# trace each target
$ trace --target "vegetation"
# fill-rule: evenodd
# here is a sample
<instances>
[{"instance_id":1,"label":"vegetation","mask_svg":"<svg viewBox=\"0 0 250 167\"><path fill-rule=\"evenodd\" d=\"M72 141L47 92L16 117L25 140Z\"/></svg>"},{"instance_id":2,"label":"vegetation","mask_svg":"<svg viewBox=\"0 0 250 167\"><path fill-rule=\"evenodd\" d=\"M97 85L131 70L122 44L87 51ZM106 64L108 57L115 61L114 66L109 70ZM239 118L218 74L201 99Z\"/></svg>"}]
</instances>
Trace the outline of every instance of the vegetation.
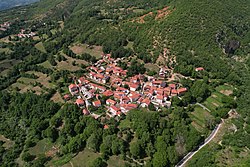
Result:
<instances>
[{"instance_id":1,"label":"vegetation","mask_svg":"<svg viewBox=\"0 0 250 167\"><path fill-rule=\"evenodd\" d=\"M158 0L153 1L145 0L110 1L104 0L54 0L44 0L29 6L0 12L1 21L8 21L13 20L10 27L5 31L0 31L0 70L5 72L0 75L0 134L12 141L9 147L5 147L6 141L0 142L0 165L5 166L23 166L61 166L71 161L80 166L81 156L86 157L87 166L108 166L113 157L118 157L126 162L123 166L138 165L145 162L147 166L163 167L168 166L173 166L190 151L198 146L221 119L228 119L228 112L236 110L236 116L230 119L237 130L223 134L221 143L204 147L190 162L189 166L223 166L218 159L222 156L222 152L230 150L234 154L243 153L250 148L249 142L250 134L249 116L250 82L250 60L248 54L250 50L250 27L249 22L250 2L245 0L232 1L220 0L207 1L193 0L187 2L183 0L174 1ZM67 92L67 84L72 83L75 76L79 77L88 72L86 68L86 64L93 64L98 61L101 50L105 53L110 53L112 58L119 59L118 65L124 69L128 70L128 76L145 73L150 76L158 76L159 65L163 64L179 76L184 76L180 83L189 90L180 98L176 97L172 98L172 108L155 108L151 103L148 111L139 108L118 119L94 119L89 116L82 115L82 111L71 102L64 102L56 103L51 100L54 95L61 95ZM22 29L38 33L35 38L20 38L15 35ZM248 156L244 157L235 164L244 166L249 163ZM75 44L86 47L83 52L75 52L74 48ZM102 114L106 109L90 107L90 111ZM43 150L44 140L49 144L48 150ZM205 71L195 71L195 67L203 67ZM150 64L155 69L145 70ZM38 86L43 91L35 91ZM91 49L99 46L96 52ZM161 62L160 56L167 63ZM26 84L33 86L27 88ZM109 126L104 129L104 124Z\"/></svg>"}]
</instances>

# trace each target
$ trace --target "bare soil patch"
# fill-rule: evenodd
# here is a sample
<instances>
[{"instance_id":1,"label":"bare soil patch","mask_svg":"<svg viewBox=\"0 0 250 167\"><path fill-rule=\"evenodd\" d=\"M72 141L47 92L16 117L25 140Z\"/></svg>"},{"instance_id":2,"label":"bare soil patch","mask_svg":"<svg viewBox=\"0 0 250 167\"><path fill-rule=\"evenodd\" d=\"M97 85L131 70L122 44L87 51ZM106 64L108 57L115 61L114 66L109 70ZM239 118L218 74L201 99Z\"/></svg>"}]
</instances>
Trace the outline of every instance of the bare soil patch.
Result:
<instances>
[{"instance_id":1,"label":"bare soil patch","mask_svg":"<svg viewBox=\"0 0 250 167\"><path fill-rule=\"evenodd\" d=\"M227 96L231 95L233 92L232 90L222 90L219 92Z\"/></svg>"}]
</instances>

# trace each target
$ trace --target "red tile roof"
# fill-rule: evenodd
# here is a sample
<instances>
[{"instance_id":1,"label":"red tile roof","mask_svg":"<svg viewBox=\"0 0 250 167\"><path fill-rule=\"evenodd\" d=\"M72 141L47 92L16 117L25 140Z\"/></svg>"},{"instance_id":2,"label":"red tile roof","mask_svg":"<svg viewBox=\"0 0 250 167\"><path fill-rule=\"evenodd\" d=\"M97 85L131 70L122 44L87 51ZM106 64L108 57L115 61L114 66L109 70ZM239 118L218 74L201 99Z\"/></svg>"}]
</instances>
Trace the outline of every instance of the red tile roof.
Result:
<instances>
[{"instance_id":1,"label":"red tile roof","mask_svg":"<svg viewBox=\"0 0 250 167\"><path fill-rule=\"evenodd\" d=\"M110 108L117 112L121 110L115 106L111 106Z\"/></svg>"},{"instance_id":2,"label":"red tile roof","mask_svg":"<svg viewBox=\"0 0 250 167\"><path fill-rule=\"evenodd\" d=\"M70 89L77 88L77 85L75 84L70 84L69 87Z\"/></svg>"},{"instance_id":3,"label":"red tile roof","mask_svg":"<svg viewBox=\"0 0 250 167\"><path fill-rule=\"evenodd\" d=\"M149 98L146 98L141 102L146 104L149 105L151 101L150 100Z\"/></svg>"},{"instance_id":4,"label":"red tile roof","mask_svg":"<svg viewBox=\"0 0 250 167\"><path fill-rule=\"evenodd\" d=\"M89 115L90 113L87 109L83 109L82 113L85 115Z\"/></svg>"},{"instance_id":5,"label":"red tile roof","mask_svg":"<svg viewBox=\"0 0 250 167\"><path fill-rule=\"evenodd\" d=\"M104 129L108 129L110 127L108 125L104 125Z\"/></svg>"},{"instance_id":6,"label":"red tile roof","mask_svg":"<svg viewBox=\"0 0 250 167\"><path fill-rule=\"evenodd\" d=\"M84 103L84 100L82 99L77 99L76 102L76 104L81 105L85 104Z\"/></svg>"},{"instance_id":7,"label":"red tile roof","mask_svg":"<svg viewBox=\"0 0 250 167\"><path fill-rule=\"evenodd\" d=\"M105 103L108 103L113 105L117 104L115 103L117 102L111 99L109 99L105 101L107 102Z\"/></svg>"},{"instance_id":8,"label":"red tile roof","mask_svg":"<svg viewBox=\"0 0 250 167\"><path fill-rule=\"evenodd\" d=\"M203 71L205 69L203 67L199 67L194 70L198 71Z\"/></svg>"},{"instance_id":9,"label":"red tile roof","mask_svg":"<svg viewBox=\"0 0 250 167\"><path fill-rule=\"evenodd\" d=\"M112 96L114 94L111 90L107 90L102 94L105 96Z\"/></svg>"},{"instance_id":10,"label":"red tile roof","mask_svg":"<svg viewBox=\"0 0 250 167\"><path fill-rule=\"evenodd\" d=\"M165 98L161 95L157 95L156 98L160 100L163 100Z\"/></svg>"},{"instance_id":11,"label":"red tile roof","mask_svg":"<svg viewBox=\"0 0 250 167\"><path fill-rule=\"evenodd\" d=\"M170 91L172 92L170 93L174 94L178 94L178 91L175 89L174 89Z\"/></svg>"},{"instance_id":12,"label":"red tile roof","mask_svg":"<svg viewBox=\"0 0 250 167\"><path fill-rule=\"evenodd\" d=\"M180 88L178 89L177 90L178 93L183 93L187 91L187 88Z\"/></svg>"},{"instance_id":13,"label":"red tile roof","mask_svg":"<svg viewBox=\"0 0 250 167\"><path fill-rule=\"evenodd\" d=\"M93 103L94 107L95 105L96 107L101 105L101 101L99 100L95 101Z\"/></svg>"}]
</instances>

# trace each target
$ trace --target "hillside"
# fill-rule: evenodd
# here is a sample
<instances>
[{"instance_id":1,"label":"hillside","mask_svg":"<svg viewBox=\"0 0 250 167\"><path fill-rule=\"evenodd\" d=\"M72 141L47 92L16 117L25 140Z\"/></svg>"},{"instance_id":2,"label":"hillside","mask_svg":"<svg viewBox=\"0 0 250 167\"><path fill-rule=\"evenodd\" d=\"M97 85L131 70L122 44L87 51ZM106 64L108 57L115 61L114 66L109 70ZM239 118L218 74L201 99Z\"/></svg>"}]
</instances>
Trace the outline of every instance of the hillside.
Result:
<instances>
[{"instance_id":1,"label":"hillside","mask_svg":"<svg viewBox=\"0 0 250 167\"><path fill-rule=\"evenodd\" d=\"M0 12L0 96L0 164L7 166L115 166L147 166L158 167L175 166L189 152L197 149L217 126L222 124L217 136L188 161L187 166L249 166L250 146L248 140L250 136L249 114L250 84L250 55L250 0L192 0L188 1L182 0L94 0L42 0L37 3Z\"/></svg>"},{"instance_id":2,"label":"hillside","mask_svg":"<svg viewBox=\"0 0 250 167\"><path fill-rule=\"evenodd\" d=\"M31 3L33 3L38 1L40 0L1 0L0 5L0 10L3 10L19 6L27 5Z\"/></svg>"}]
</instances>

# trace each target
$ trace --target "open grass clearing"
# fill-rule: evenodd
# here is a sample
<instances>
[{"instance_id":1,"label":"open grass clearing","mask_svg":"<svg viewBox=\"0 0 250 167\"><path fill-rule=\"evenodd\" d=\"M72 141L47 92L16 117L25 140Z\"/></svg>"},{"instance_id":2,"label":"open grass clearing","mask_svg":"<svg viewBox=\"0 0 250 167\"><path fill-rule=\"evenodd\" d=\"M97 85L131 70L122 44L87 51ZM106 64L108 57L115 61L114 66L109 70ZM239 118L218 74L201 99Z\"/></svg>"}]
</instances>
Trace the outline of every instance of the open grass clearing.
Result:
<instances>
[{"instance_id":1,"label":"open grass clearing","mask_svg":"<svg viewBox=\"0 0 250 167\"><path fill-rule=\"evenodd\" d=\"M53 149L51 148L55 145L48 140L50 139L42 139L44 140L40 140L34 147L29 148L29 150L30 154L34 155L45 154L49 151Z\"/></svg>"},{"instance_id":2,"label":"open grass clearing","mask_svg":"<svg viewBox=\"0 0 250 167\"><path fill-rule=\"evenodd\" d=\"M206 122L208 119L212 119L213 117L209 112L205 110L201 107L200 106L196 106L193 112L189 114L189 115L193 122L192 123L193 126L199 131L203 133L207 132L206 131L206 126L205 128Z\"/></svg>"},{"instance_id":3,"label":"open grass clearing","mask_svg":"<svg viewBox=\"0 0 250 167\"><path fill-rule=\"evenodd\" d=\"M56 103L64 103L64 101L61 96L57 91L52 97L51 100L55 102Z\"/></svg>"},{"instance_id":4,"label":"open grass clearing","mask_svg":"<svg viewBox=\"0 0 250 167\"><path fill-rule=\"evenodd\" d=\"M14 141L12 141L9 139L8 139L2 135L0 135L0 141L6 142L3 144L3 147L6 149L8 149L14 145Z\"/></svg>"},{"instance_id":5,"label":"open grass clearing","mask_svg":"<svg viewBox=\"0 0 250 167\"><path fill-rule=\"evenodd\" d=\"M83 151L78 153L78 155L77 155L66 164L61 167L72 167L72 164L75 167L89 167L89 164L97 158L101 156L99 153L95 153L92 151L88 149L84 149Z\"/></svg>"},{"instance_id":6,"label":"open grass clearing","mask_svg":"<svg viewBox=\"0 0 250 167\"><path fill-rule=\"evenodd\" d=\"M156 65L151 63L148 63L144 65L145 68L151 71L153 71L158 72L160 68Z\"/></svg>"},{"instance_id":7,"label":"open grass clearing","mask_svg":"<svg viewBox=\"0 0 250 167\"><path fill-rule=\"evenodd\" d=\"M46 50L42 42L40 42L36 44L35 47L35 48L44 53L46 53Z\"/></svg>"},{"instance_id":8,"label":"open grass clearing","mask_svg":"<svg viewBox=\"0 0 250 167\"><path fill-rule=\"evenodd\" d=\"M132 49L133 51L133 46L134 42L128 42L127 46L123 47L126 49Z\"/></svg>"},{"instance_id":9,"label":"open grass clearing","mask_svg":"<svg viewBox=\"0 0 250 167\"><path fill-rule=\"evenodd\" d=\"M233 92L234 88L230 85L221 85L217 87L216 86L216 90L221 93L227 96L231 95Z\"/></svg>"},{"instance_id":10,"label":"open grass clearing","mask_svg":"<svg viewBox=\"0 0 250 167\"><path fill-rule=\"evenodd\" d=\"M40 65L46 68L53 69L53 67L49 62L47 59L45 62L38 64L39 65Z\"/></svg>"},{"instance_id":11,"label":"open grass clearing","mask_svg":"<svg viewBox=\"0 0 250 167\"><path fill-rule=\"evenodd\" d=\"M121 157L117 156L111 156L107 162L108 166L111 167L124 167L125 166L125 162L124 159L123 161Z\"/></svg>"},{"instance_id":12,"label":"open grass clearing","mask_svg":"<svg viewBox=\"0 0 250 167\"><path fill-rule=\"evenodd\" d=\"M65 61L57 62L57 64L56 68L59 70L63 70L76 71L82 69L79 67L82 63L84 65L88 65L88 63L86 61L78 59L72 58L62 53L62 54L67 60ZM76 64L74 67L73 62L77 63Z\"/></svg>"},{"instance_id":13,"label":"open grass clearing","mask_svg":"<svg viewBox=\"0 0 250 167\"><path fill-rule=\"evenodd\" d=\"M8 48L0 48L0 53L6 52L4 53L10 53L10 49Z\"/></svg>"},{"instance_id":14,"label":"open grass clearing","mask_svg":"<svg viewBox=\"0 0 250 167\"><path fill-rule=\"evenodd\" d=\"M91 55L96 57L98 59L102 58L101 57L102 52L103 54L102 50L102 46L98 46L94 45L90 46L86 44L76 44L71 47L69 48L76 54L80 54L87 53Z\"/></svg>"},{"instance_id":15,"label":"open grass clearing","mask_svg":"<svg viewBox=\"0 0 250 167\"><path fill-rule=\"evenodd\" d=\"M221 93L216 91L217 92L213 92L210 97L209 97L205 100L203 104L209 109L212 111L216 110L217 107L222 106L223 106L222 99L224 95L225 97L225 95Z\"/></svg>"},{"instance_id":16,"label":"open grass clearing","mask_svg":"<svg viewBox=\"0 0 250 167\"><path fill-rule=\"evenodd\" d=\"M11 60L7 59L6 59L1 61L0 62L0 67L5 68L10 68L16 64L20 62L20 60L10 59Z\"/></svg>"}]
</instances>

